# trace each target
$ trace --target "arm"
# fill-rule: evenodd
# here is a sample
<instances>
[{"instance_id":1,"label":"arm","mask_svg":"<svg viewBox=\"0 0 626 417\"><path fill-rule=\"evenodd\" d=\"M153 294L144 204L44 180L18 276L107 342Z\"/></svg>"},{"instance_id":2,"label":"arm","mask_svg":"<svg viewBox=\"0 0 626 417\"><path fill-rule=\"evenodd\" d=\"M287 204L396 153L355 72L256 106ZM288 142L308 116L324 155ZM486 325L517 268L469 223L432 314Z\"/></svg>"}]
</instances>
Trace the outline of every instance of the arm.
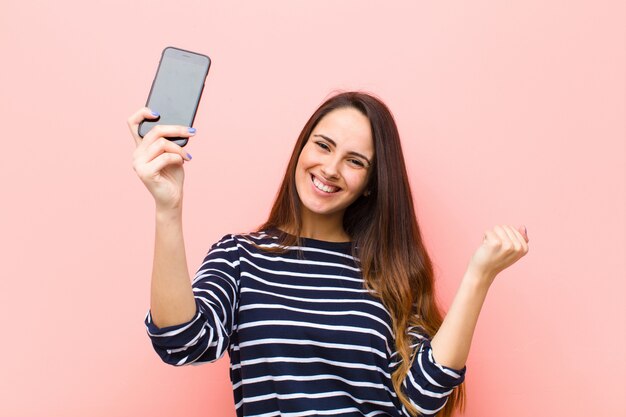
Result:
<instances>
[{"instance_id":1,"label":"arm","mask_svg":"<svg viewBox=\"0 0 626 417\"><path fill-rule=\"evenodd\" d=\"M138 133L139 124L146 119L155 119L159 115L143 107L128 119L128 125L135 142L136 148L133 154L133 168L155 200L156 212L156 230L151 292L151 306L154 324L161 327L176 325L191 320L196 310L186 260L182 229L182 208L184 175L183 162L192 159L181 147L167 139L167 137L191 137L196 131L183 126L155 126L142 139Z\"/></svg>"},{"instance_id":2,"label":"arm","mask_svg":"<svg viewBox=\"0 0 626 417\"><path fill-rule=\"evenodd\" d=\"M138 135L138 127L143 119L155 119L158 115L143 107L128 119L128 125L136 145L133 155L133 168L155 200L156 212L156 229L151 291L151 309L145 320L149 336L156 351L167 364L180 365L201 361L211 361L221 356L227 347L234 316L233 311L236 303L237 263L231 260L237 255L234 249L214 248L207 257L192 286L188 272L182 228L182 207L184 174L183 163L192 159L181 147L165 138L170 137L192 137L196 130L182 126L156 126L142 138Z\"/></svg>"},{"instance_id":3,"label":"arm","mask_svg":"<svg viewBox=\"0 0 626 417\"><path fill-rule=\"evenodd\" d=\"M497 274L517 261L528 252L528 238L525 228L517 230L509 226L498 226L486 232L482 244L473 255L453 302L440 328L431 341L433 355L438 363L444 366L456 369L464 368L468 356L474 331L485 299L488 291Z\"/></svg>"},{"instance_id":4,"label":"arm","mask_svg":"<svg viewBox=\"0 0 626 417\"><path fill-rule=\"evenodd\" d=\"M481 310L489 288L484 283L484 277L479 273L468 269L465 274L449 310L439 330L433 338L431 342L434 356L440 364L457 369L464 367L468 356L473 335L478 319Z\"/></svg>"},{"instance_id":5,"label":"arm","mask_svg":"<svg viewBox=\"0 0 626 417\"><path fill-rule=\"evenodd\" d=\"M196 308L187 263L182 227L182 214L180 209L172 210L157 210L156 217L155 244L151 288L151 298L150 307L153 323L158 327L167 327L191 321L196 312Z\"/></svg>"},{"instance_id":6,"label":"arm","mask_svg":"<svg viewBox=\"0 0 626 417\"><path fill-rule=\"evenodd\" d=\"M445 405L454 388L463 382L465 375L465 364L476 324L489 287L499 272L514 263L528 251L528 239L526 233L522 234L508 226L499 226L485 233L485 239L472 258L448 313L438 331L430 341L418 326L408 333L415 339L418 348L406 380L407 393L411 402L422 415L436 415Z\"/></svg>"}]
</instances>

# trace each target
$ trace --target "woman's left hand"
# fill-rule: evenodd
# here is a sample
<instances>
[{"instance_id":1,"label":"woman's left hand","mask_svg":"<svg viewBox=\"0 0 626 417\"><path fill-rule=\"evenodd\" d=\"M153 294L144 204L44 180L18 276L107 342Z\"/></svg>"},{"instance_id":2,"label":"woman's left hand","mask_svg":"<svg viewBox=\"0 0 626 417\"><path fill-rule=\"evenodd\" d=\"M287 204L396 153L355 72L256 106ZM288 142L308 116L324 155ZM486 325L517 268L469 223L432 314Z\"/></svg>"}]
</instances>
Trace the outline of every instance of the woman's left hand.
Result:
<instances>
[{"instance_id":1,"label":"woman's left hand","mask_svg":"<svg viewBox=\"0 0 626 417\"><path fill-rule=\"evenodd\" d=\"M483 241L472 257L467 270L451 306L441 326L431 341L434 356L439 364L456 369L461 369L465 365L469 352L473 335L481 309L490 286L498 273L515 263L528 252L528 235L524 226L517 229L509 225L497 226L485 232Z\"/></svg>"},{"instance_id":2,"label":"woman's left hand","mask_svg":"<svg viewBox=\"0 0 626 417\"><path fill-rule=\"evenodd\" d=\"M528 252L528 236L526 228L522 226L517 229L508 225L496 226L492 229L485 231L483 242L475 252L469 264L468 268L484 281L485 284L491 285L496 275L516 262Z\"/></svg>"}]
</instances>

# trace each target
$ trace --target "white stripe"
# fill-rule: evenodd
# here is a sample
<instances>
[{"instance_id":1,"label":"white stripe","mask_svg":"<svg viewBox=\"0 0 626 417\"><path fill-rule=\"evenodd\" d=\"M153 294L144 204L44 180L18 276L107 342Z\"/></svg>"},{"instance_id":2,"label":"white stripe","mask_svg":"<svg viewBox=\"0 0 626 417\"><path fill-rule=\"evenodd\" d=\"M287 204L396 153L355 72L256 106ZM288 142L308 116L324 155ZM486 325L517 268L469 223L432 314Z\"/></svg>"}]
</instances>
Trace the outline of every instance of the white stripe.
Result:
<instances>
[{"instance_id":1,"label":"white stripe","mask_svg":"<svg viewBox=\"0 0 626 417\"><path fill-rule=\"evenodd\" d=\"M275 254L271 255L263 255L259 253L254 253L252 252L242 245L237 245L253 258L257 258L265 260L271 262L282 262L290 264L298 264L311 265L328 266L347 269L352 271L359 272L360 268L347 265L330 262L308 260L304 259L295 259L282 257ZM337 252L332 252L326 251L326 252L335 255L340 253ZM293 247L296 249L300 249L301 248Z\"/></svg>"},{"instance_id":2,"label":"white stripe","mask_svg":"<svg viewBox=\"0 0 626 417\"><path fill-rule=\"evenodd\" d=\"M223 345L228 339L227 331L221 323L218 316L216 312L211 308L210 310L213 316L214 323L222 328L220 329L215 329L215 332L218 333L217 340L218 344L217 349L217 353L218 351L220 355L227 347Z\"/></svg>"},{"instance_id":3,"label":"white stripe","mask_svg":"<svg viewBox=\"0 0 626 417\"><path fill-rule=\"evenodd\" d=\"M420 350L418 354L417 360L421 371L424 376L428 382L438 387L445 388L434 380L426 371L424 368L422 361L423 357L422 350Z\"/></svg>"},{"instance_id":4,"label":"white stripe","mask_svg":"<svg viewBox=\"0 0 626 417\"><path fill-rule=\"evenodd\" d=\"M259 293L276 297L288 299L298 301L302 301L312 303L326 303L324 304L337 303L343 304L350 303L363 303L371 305L376 307L380 309L384 312L387 317L389 314L382 304L379 302L374 300L360 299L317 299L298 297L288 296L271 292L243 287L245 288L241 288L241 293L251 292L252 293Z\"/></svg>"},{"instance_id":5,"label":"white stripe","mask_svg":"<svg viewBox=\"0 0 626 417\"><path fill-rule=\"evenodd\" d=\"M216 342L211 342L207 347L198 357L191 362L190 362L186 365L201 365L207 363L211 363L216 361L220 359L224 356L225 352L226 351L220 352L219 353L216 349L214 352L220 354L218 355L212 355L212 356L201 361L199 360L206 352L208 350L217 346L219 344Z\"/></svg>"},{"instance_id":6,"label":"white stripe","mask_svg":"<svg viewBox=\"0 0 626 417\"><path fill-rule=\"evenodd\" d=\"M204 271L203 267L210 264L215 263L219 263L226 264L232 268L232 269L236 269L240 264L239 260L233 262L229 262L229 261L223 258L210 258L201 264L201 266L198 272L202 272ZM220 250L213 250L215 251L222 251ZM213 253L213 251L212 252L209 253Z\"/></svg>"},{"instance_id":7,"label":"white stripe","mask_svg":"<svg viewBox=\"0 0 626 417\"><path fill-rule=\"evenodd\" d=\"M455 372L450 369L447 369L443 367L438 363L435 360L432 353L432 348L428 353L429 358L430 362L438 368L444 373L457 379L462 378L460 377L462 376Z\"/></svg>"},{"instance_id":8,"label":"white stripe","mask_svg":"<svg viewBox=\"0 0 626 417\"><path fill-rule=\"evenodd\" d=\"M219 345L219 342L208 343L204 351L199 354L196 358L186 364L187 365L192 365L198 362L200 363L213 362L221 358L225 352L225 348L223 351L219 350L216 350L214 355L212 355L210 359L206 360L200 361L199 360L209 349L218 345ZM213 329L209 328L210 332L209 340L213 339L214 335Z\"/></svg>"},{"instance_id":9,"label":"white stripe","mask_svg":"<svg viewBox=\"0 0 626 417\"><path fill-rule=\"evenodd\" d=\"M223 314L223 318L221 321L224 327L226 325L226 321L228 316L232 317L234 322L234 312L232 308L232 303L234 296L232 298L227 294L223 288L218 285L214 283L210 283L210 285L216 287L226 298L230 305L224 306L221 299L213 292L207 289L195 288L193 290L194 294L199 293L204 293L208 296L215 300L215 303L211 303L212 305L219 306L221 309ZM211 301L206 298L201 296L196 296L201 300L206 300L207 302ZM208 303L203 303L206 305Z\"/></svg>"},{"instance_id":10,"label":"white stripe","mask_svg":"<svg viewBox=\"0 0 626 417\"><path fill-rule=\"evenodd\" d=\"M260 358L249 360L244 360L237 364L232 366L231 369L234 370L238 369L242 366L254 365L262 363L274 363L278 362L295 363L320 363L351 369L359 369L379 372L387 378L391 377L389 373L377 366L347 362L334 361L316 357L299 358L291 357L269 357L265 358Z\"/></svg>"},{"instance_id":11,"label":"white stripe","mask_svg":"<svg viewBox=\"0 0 626 417\"><path fill-rule=\"evenodd\" d=\"M206 282L207 287L208 286L217 288L224 296L229 302L235 297L235 293L231 295L227 293L225 289L217 283L209 281L210 282ZM193 287L193 292L197 292L206 293L212 296L215 300L220 301L219 297L217 297L213 291L211 291L207 288L197 287ZM219 303L221 304L221 300Z\"/></svg>"},{"instance_id":12,"label":"white stripe","mask_svg":"<svg viewBox=\"0 0 626 417\"><path fill-rule=\"evenodd\" d=\"M203 352L194 359L191 361L187 363L187 359L189 358L189 355L181 359L176 365L177 366L185 365L186 364L190 364L196 361L209 349L210 345L211 344L207 343L207 346ZM213 336L213 329L209 328L209 339L210 341Z\"/></svg>"},{"instance_id":13,"label":"white stripe","mask_svg":"<svg viewBox=\"0 0 626 417\"><path fill-rule=\"evenodd\" d=\"M295 250L305 252L314 252L327 254L346 258L352 260L359 260L350 254L346 254L341 252L330 250L312 247L302 246L282 246L277 243L255 243L257 246L271 248L277 248L281 247L288 250ZM269 236L274 240L277 240L277 237L273 236ZM242 240L251 243L245 240L245 236ZM262 238L256 240L260 241L263 240ZM241 244L237 245L241 247Z\"/></svg>"},{"instance_id":14,"label":"white stripe","mask_svg":"<svg viewBox=\"0 0 626 417\"><path fill-rule=\"evenodd\" d=\"M416 338L421 341L427 338L426 337L424 334L423 334L412 332L408 332L408 335L412 336ZM420 342L414 343L416 344L410 345L413 347L419 346Z\"/></svg>"},{"instance_id":15,"label":"white stripe","mask_svg":"<svg viewBox=\"0 0 626 417\"><path fill-rule=\"evenodd\" d=\"M166 349L167 353L171 355L172 354L178 353L182 352L186 350L190 347L195 345L198 341L201 338L205 335L207 330L205 326L203 326L200 330L189 342L185 343L182 347L170 349Z\"/></svg>"},{"instance_id":16,"label":"white stripe","mask_svg":"<svg viewBox=\"0 0 626 417\"><path fill-rule=\"evenodd\" d=\"M343 275L322 274L318 273L306 273L291 271L286 271L279 269L270 269L264 268L254 263L250 260L246 258L241 258L241 260L252 266L258 270L266 273L270 275L286 276L295 277L299 277L317 279L328 279L363 283L362 277L350 277Z\"/></svg>"},{"instance_id":17,"label":"white stripe","mask_svg":"<svg viewBox=\"0 0 626 417\"><path fill-rule=\"evenodd\" d=\"M248 417L271 417L275 416L288 417L303 417L315 415L343 415L348 412L355 413L361 413L361 410L354 407L349 407L345 408L328 410L311 410L300 412L286 413L276 412L272 412L250 416ZM383 414L388 414L384 411L377 410L364 415L364 417L371 417Z\"/></svg>"},{"instance_id":18,"label":"white stripe","mask_svg":"<svg viewBox=\"0 0 626 417\"><path fill-rule=\"evenodd\" d=\"M300 376L292 375L268 376L264 376L253 378L244 379L236 384L233 384L233 389L237 389L242 385L250 385L263 382L272 381L278 382L291 381L304 381L309 382L309 381L332 380L340 381L351 386L364 387L382 390L386 390L393 398L397 396L395 392L383 384L379 384L368 382L349 380L336 375L326 374L318 374L320 375Z\"/></svg>"},{"instance_id":19,"label":"white stripe","mask_svg":"<svg viewBox=\"0 0 626 417\"><path fill-rule=\"evenodd\" d=\"M237 246L223 247L222 246L223 243L228 243L233 242L234 244L234 239L230 239L225 241L219 242L217 246L209 251L207 255L208 256L209 254L222 252L224 253L231 252L235 252L238 250Z\"/></svg>"},{"instance_id":20,"label":"white stripe","mask_svg":"<svg viewBox=\"0 0 626 417\"><path fill-rule=\"evenodd\" d=\"M258 321L250 322L239 325L239 330L250 328L265 326L284 326L303 327L321 329L336 331L342 331L367 334L376 336L383 340L387 344L387 338L376 330L351 326L331 325L298 321L280 320L260 320Z\"/></svg>"},{"instance_id":21,"label":"white stripe","mask_svg":"<svg viewBox=\"0 0 626 417\"><path fill-rule=\"evenodd\" d=\"M252 278L253 280L264 284L269 286L283 288L295 289L299 290L322 291L350 292L355 293L368 293L368 290L364 289L365 288L356 289L337 287L310 286L298 285L292 285L281 283L274 282L270 282L250 273L246 272L242 272L241 274L242 278L244 276Z\"/></svg>"},{"instance_id":22,"label":"white stripe","mask_svg":"<svg viewBox=\"0 0 626 417\"><path fill-rule=\"evenodd\" d=\"M238 351L242 348L253 346L269 344L286 344L291 345L312 346L336 349L342 349L352 351L361 351L375 354L383 359L387 359L386 355L382 352L369 346L354 345L330 343L309 340L295 339L269 338L264 339L258 339L247 342L243 342L238 345L233 347L233 351Z\"/></svg>"},{"instance_id":23,"label":"white stripe","mask_svg":"<svg viewBox=\"0 0 626 417\"><path fill-rule=\"evenodd\" d=\"M225 323L227 316L226 308L222 304L218 297L213 293L207 290L200 290L194 289L193 293L206 293L206 296L197 296L198 299L203 302L204 305L208 308L217 307L221 309L223 318L217 321L221 322L225 327Z\"/></svg>"},{"instance_id":24,"label":"white stripe","mask_svg":"<svg viewBox=\"0 0 626 417\"><path fill-rule=\"evenodd\" d=\"M303 246L283 246L277 243L263 243L264 240L270 239L275 241L279 241L277 236L261 232L255 232L243 235L231 236L231 238L224 240L218 243L218 247L226 243L236 242L238 248L241 248L247 251L247 250L243 245L244 242L250 245L255 246L255 245L261 248L282 248L288 250L293 250L305 252L314 252L332 255L352 260L358 262L360 259L349 254L344 253L332 250Z\"/></svg>"},{"instance_id":25,"label":"white stripe","mask_svg":"<svg viewBox=\"0 0 626 417\"><path fill-rule=\"evenodd\" d=\"M218 277L230 281L230 283L233 288L237 288L237 283L235 278L226 272L222 270L213 268L208 268L202 269L202 266L196 274L195 278L193 279L192 284L195 284L203 278L209 276ZM239 264L239 261L236 262Z\"/></svg>"},{"instance_id":26,"label":"white stripe","mask_svg":"<svg viewBox=\"0 0 626 417\"><path fill-rule=\"evenodd\" d=\"M169 354L170 353L178 353L183 351L187 349L188 348L178 348L180 349L175 349L167 350ZM208 346L209 348L216 347L218 343L216 342L218 341L214 341L208 344Z\"/></svg>"},{"instance_id":27,"label":"white stripe","mask_svg":"<svg viewBox=\"0 0 626 417\"><path fill-rule=\"evenodd\" d=\"M413 376L412 372L409 371L408 376L412 386L423 395L434 398L444 398L448 396L448 395L452 393L452 390L446 391L442 393L439 393L427 390L420 386L415 380Z\"/></svg>"},{"instance_id":28,"label":"white stripe","mask_svg":"<svg viewBox=\"0 0 626 417\"><path fill-rule=\"evenodd\" d=\"M199 311L194 318L186 325L178 329L176 329L166 332L162 334L156 334L152 333L148 330L148 334L153 337L168 337L177 335L183 332L193 326L200 316L200 315ZM151 319L149 322L152 323Z\"/></svg>"},{"instance_id":29,"label":"white stripe","mask_svg":"<svg viewBox=\"0 0 626 417\"><path fill-rule=\"evenodd\" d=\"M232 235L227 235L230 237L227 239L225 239L226 236L219 241L217 242L216 247L219 247L227 243L234 242L235 242L235 240L234 235L230 234Z\"/></svg>"},{"instance_id":30,"label":"white stripe","mask_svg":"<svg viewBox=\"0 0 626 417\"><path fill-rule=\"evenodd\" d=\"M410 349L414 351L417 348L422 344L424 340L428 340L428 339L425 335L413 333L408 333L408 335L415 337L417 340L417 342L409 345ZM402 358L400 360L390 363L390 367L394 367L398 364L402 362ZM392 359L398 356L399 352L395 351L391 356Z\"/></svg>"},{"instance_id":31,"label":"white stripe","mask_svg":"<svg viewBox=\"0 0 626 417\"><path fill-rule=\"evenodd\" d=\"M444 407L447 402L447 397L442 406L436 409L432 410L421 407L417 404L410 398L409 399L410 403L422 414L431 414L433 415L439 412Z\"/></svg>"},{"instance_id":32,"label":"white stripe","mask_svg":"<svg viewBox=\"0 0 626 417\"><path fill-rule=\"evenodd\" d=\"M268 400L269 399L273 399L286 400L302 398L327 398L341 396L346 396L350 398L355 402L359 404L373 404L388 407L394 407L393 403L388 401L365 400L355 397L344 391L328 391L330 392L314 393L297 393L287 394L271 393L253 397L243 398L243 403L249 403Z\"/></svg>"},{"instance_id":33,"label":"white stripe","mask_svg":"<svg viewBox=\"0 0 626 417\"><path fill-rule=\"evenodd\" d=\"M366 317L378 322L385 326L386 329L391 333L393 333L388 324L382 319L371 314L356 310L334 311L327 311L303 309L279 304L262 304L259 303L255 304L251 304L239 307L239 312L258 308L273 309L280 309L305 313L332 316L337 316L352 315Z\"/></svg>"}]
</instances>

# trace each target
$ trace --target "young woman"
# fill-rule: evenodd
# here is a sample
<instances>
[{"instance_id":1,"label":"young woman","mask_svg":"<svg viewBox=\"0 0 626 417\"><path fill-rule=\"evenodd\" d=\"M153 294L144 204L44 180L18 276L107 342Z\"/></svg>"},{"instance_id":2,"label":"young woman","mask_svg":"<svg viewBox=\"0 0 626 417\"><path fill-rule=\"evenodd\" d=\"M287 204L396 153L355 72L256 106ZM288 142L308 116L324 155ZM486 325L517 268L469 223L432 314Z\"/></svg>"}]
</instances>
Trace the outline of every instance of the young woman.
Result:
<instances>
[{"instance_id":1,"label":"young woman","mask_svg":"<svg viewBox=\"0 0 626 417\"><path fill-rule=\"evenodd\" d=\"M334 96L320 106L305 125L297 141L276 200L266 223L253 233L226 236L213 245L191 283L186 260L182 230L183 164L192 157L165 137L179 136L192 137L196 130L180 126L156 126L142 140L136 132L140 121L158 116L144 107L127 121L135 141L134 168L156 201L156 236L150 310L145 322L155 350L167 364L178 365L214 361L228 351L231 363L230 373L238 416L379 416L451 415L455 408L463 408L463 379L472 337L486 293L497 274L528 253L526 230L504 225L486 231L481 245L473 255L445 320L435 302L433 270L417 224L397 128L389 109L378 99L368 94L351 92Z\"/></svg>"}]
</instances>

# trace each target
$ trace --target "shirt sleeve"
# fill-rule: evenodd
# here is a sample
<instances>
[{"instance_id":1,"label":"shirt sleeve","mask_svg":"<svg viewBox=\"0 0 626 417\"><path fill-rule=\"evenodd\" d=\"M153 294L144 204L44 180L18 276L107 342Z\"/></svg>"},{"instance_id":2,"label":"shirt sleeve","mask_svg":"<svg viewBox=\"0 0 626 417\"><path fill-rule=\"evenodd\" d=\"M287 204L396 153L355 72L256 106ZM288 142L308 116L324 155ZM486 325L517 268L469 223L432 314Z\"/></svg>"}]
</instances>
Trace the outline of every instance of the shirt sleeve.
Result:
<instances>
[{"instance_id":1,"label":"shirt sleeve","mask_svg":"<svg viewBox=\"0 0 626 417\"><path fill-rule=\"evenodd\" d=\"M153 323L150 310L146 316L145 323L149 337L155 350L164 362L175 366L214 361L220 358L228 348L230 338L235 324L239 282L239 262L236 237L228 235L212 246L195 276L192 285L196 306L196 314L189 322L169 327L159 328Z\"/></svg>"},{"instance_id":2,"label":"shirt sleeve","mask_svg":"<svg viewBox=\"0 0 626 417\"><path fill-rule=\"evenodd\" d=\"M409 332L416 342L412 347L416 350L412 365L405 380L404 387L409 400L417 409L422 416L434 416L443 408L455 388L463 382L465 377L466 367L460 370L450 368L437 363L433 356L430 340L420 332L418 327L414 327ZM405 415L410 415L404 409Z\"/></svg>"}]
</instances>

